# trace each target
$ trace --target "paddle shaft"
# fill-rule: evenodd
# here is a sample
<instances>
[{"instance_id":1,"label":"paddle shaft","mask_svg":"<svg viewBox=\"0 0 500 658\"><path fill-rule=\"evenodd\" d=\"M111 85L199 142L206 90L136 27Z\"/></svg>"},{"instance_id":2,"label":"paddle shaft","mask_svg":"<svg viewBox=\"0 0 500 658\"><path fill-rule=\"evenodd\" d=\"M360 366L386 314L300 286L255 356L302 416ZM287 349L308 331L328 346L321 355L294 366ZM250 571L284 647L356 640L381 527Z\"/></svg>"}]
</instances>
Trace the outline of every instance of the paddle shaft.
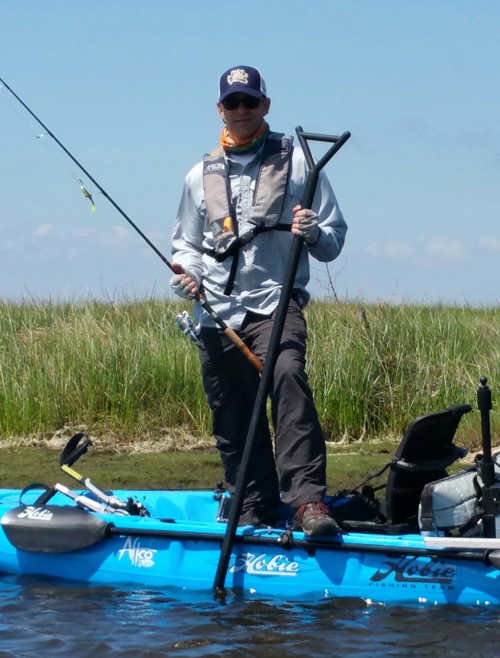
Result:
<instances>
[{"instance_id":1,"label":"paddle shaft","mask_svg":"<svg viewBox=\"0 0 500 658\"><path fill-rule=\"evenodd\" d=\"M272 378L279 351L279 347L297 271L303 240L300 236L294 235L290 256L283 283L272 329L263 371L260 381L249 426L234 493L232 497L230 512L213 585L216 594L220 594L223 590L231 552L234 542L247 484L250 459L260 423L265 411ZM303 150L309 169L301 205L308 210L312 205L320 171L350 137L349 131L338 137L305 133L299 125L296 130L298 138ZM333 142L333 145L316 164L309 149L308 140Z\"/></svg>"},{"instance_id":2,"label":"paddle shaft","mask_svg":"<svg viewBox=\"0 0 500 658\"><path fill-rule=\"evenodd\" d=\"M92 493L100 500L107 505L113 508L127 510L127 504L119 499L115 496L107 494L94 484L90 479L85 477L66 464L62 464L61 469L68 475L76 480Z\"/></svg>"},{"instance_id":3,"label":"paddle shaft","mask_svg":"<svg viewBox=\"0 0 500 658\"><path fill-rule=\"evenodd\" d=\"M113 199L99 183L41 120L12 89L1 77L0 82L14 97L46 132L97 188L100 192L150 247L170 270L175 273L171 263L158 248L137 225ZM199 292L195 297L202 307L259 372L263 372L263 365L256 355L251 351L241 339L218 315L204 297Z\"/></svg>"}]
</instances>

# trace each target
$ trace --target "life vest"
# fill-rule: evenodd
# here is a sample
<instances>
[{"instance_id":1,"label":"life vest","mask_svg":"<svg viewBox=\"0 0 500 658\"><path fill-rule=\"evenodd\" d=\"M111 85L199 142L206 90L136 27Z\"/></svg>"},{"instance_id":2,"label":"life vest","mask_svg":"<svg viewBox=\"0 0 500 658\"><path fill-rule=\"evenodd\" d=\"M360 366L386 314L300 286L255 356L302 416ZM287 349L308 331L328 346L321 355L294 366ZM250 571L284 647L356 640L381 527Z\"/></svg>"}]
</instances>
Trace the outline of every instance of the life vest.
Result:
<instances>
[{"instance_id":1,"label":"life vest","mask_svg":"<svg viewBox=\"0 0 500 658\"><path fill-rule=\"evenodd\" d=\"M289 230L291 226L279 224L289 175L292 150L292 138L278 133L270 132L263 148L259 173L256 183L249 221L254 227L243 235L239 236L235 210L233 206L228 167L222 147L219 147L203 158L203 181L206 210L213 234L215 248L208 253L219 261L225 260L228 256L236 254L240 247L252 240L258 233L273 229Z\"/></svg>"}]
</instances>

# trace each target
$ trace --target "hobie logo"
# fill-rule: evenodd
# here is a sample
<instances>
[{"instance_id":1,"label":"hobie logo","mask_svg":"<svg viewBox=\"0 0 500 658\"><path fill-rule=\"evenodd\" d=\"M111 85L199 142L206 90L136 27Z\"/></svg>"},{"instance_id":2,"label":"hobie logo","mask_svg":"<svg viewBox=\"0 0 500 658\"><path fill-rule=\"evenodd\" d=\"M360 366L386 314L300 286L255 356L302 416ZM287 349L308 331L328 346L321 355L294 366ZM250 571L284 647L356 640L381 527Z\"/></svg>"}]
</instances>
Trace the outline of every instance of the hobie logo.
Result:
<instances>
[{"instance_id":1,"label":"hobie logo","mask_svg":"<svg viewBox=\"0 0 500 658\"><path fill-rule=\"evenodd\" d=\"M299 569L298 563L290 560L286 555L275 555L244 553L237 558L234 564L230 567L229 571L233 573L243 572L254 575L273 576L296 576Z\"/></svg>"},{"instance_id":2,"label":"hobie logo","mask_svg":"<svg viewBox=\"0 0 500 658\"><path fill-rule=\"evenodd\" d=\"M140 539L136 538L132 541L131 537L127 538L123 547L119 552L119 561L127 554L133 567L149 568L154 566L154 558L156 551L155 549L141 548Z\"/></svg>"},{"instance_id":3,"label":"hobie logo","mask_svg":"<svg viewBox=\"0 0 500 658\"><path fill-rule=\"evenodd\" d=\"M377 572L373 574L370 580L376 583L387 580L391 575L396 583L430 583L438 585L450 585L453 581L456 571L454 567L447 565L436 558L425 561L419 560L415 557L408 558L404 557L397 561L388 560L383 563L385 566L379 568Z\"/></svg>"},{"instance_id":4,"label":"hobie logo","mask_svg":"<svg viewBox=\"0 0 500 658\"><path fill-rule=\"evenodd\" d=\"M40 508L31 506L27 506L22 512L18 514L18 518L22 518L35 519L43 521L50 521L53 517L53 513L45 508Z\"/></svg>"}]
</instances>

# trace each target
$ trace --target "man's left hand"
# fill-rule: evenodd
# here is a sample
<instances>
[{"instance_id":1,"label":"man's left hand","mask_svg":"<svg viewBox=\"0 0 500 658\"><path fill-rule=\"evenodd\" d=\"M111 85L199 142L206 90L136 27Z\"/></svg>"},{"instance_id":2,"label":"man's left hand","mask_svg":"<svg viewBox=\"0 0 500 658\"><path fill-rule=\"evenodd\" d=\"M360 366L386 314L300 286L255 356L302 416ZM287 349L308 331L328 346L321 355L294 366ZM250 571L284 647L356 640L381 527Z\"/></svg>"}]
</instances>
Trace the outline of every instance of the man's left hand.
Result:
<instances>
[{"instance_id":1,"label":"man's left hand","mask_svg":"<svg viewBox=\"0 0 500 658\"><path fill-rule=\"evenodd\" d=\"M309 209L303 209L299 204L293 208L294 216L291 228L292 233L303 238L305 243L309 245L314 245L319 239L321 234L321 230L318 223L318 215L313 211Z\"/></svg>"}]
</instances>

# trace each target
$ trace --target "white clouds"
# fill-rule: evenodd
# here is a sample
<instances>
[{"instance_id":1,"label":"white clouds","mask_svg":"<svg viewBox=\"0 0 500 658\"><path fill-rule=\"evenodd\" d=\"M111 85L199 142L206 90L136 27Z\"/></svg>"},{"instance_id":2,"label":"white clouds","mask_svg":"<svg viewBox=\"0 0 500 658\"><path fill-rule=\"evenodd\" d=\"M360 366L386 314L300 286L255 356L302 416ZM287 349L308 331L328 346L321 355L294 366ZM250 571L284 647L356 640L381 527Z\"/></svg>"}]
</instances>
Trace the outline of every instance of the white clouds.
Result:
<instances>
[{"instance_id":1,"label":"white clouds","mask_svg":"<svg viewBox=\"0 0 500 658\"><path fill-rule=\"evenodd\" d=\"M424 262L422 257L430 257L434 260L445 262L463 260L468 254L470 250L470 245L466 245L463 241L457 238L452 238L436 236L430 237L425 240L403 241L392 240L385 242L375 242L371 243L366 246L366 252L370 255L376 258L391 259L407 259L412 258L420 262ZM500 241L492 239L480 239L479 244L491 250L500 250Z\"/></svg>"},{"instance_id":2,"label":"white clouds","mask_svg":"<svg viewBox=\"0 0 500 658\"><path fill-rule=\"evenodd\" d=\"M148 234L149 239L153 241L159 242L164 240L166 239L170 239L170 236L165 236L164 232L158 231L153 231Z\"/></svg>"},{"instance_id":3,"label":"white clouds","mask_svg":"<svg viewBox=\"0 0 500 658\"><path fill-rule=\"evenodd\" d=\"M409 242L399 241L390 241L386 243L372 243L368 245L367 250L369 254L377 257L392 258L404 258L411 254L413 249Z\"/></svg>"},{"instance_id":4,"label":"white clouds","mask_svg":"<svg viewBox=\"0 0 500 658\"><path fill-rule=\"evenodd\" d=\"M438 258L444 261L456 260L460 260L466 255L467 250L462 242L458 239L454 239L434 237L429 240L425 246L426 252L430 255Z\"/></svg>"},{"instance_id":5,"label":"white clouds","mask_svg":"<svg viewBox=\"0 0 500 658\"><path fill-rule=\"evenodd\" d=\"M114 237L119 240L125 240L129 238L130 233L127 229L120 225L117 225L113 226L113 237Z\"/></svg>"},{"instance_id":6,"label":"white clouds","mask_svg":"<svg viewBox=\"0 0 500 658\"><path fill-rule=\"evenodd\" d=\"M480 245L488 250L493 251L500 251L500 239L491 238L487 237L484 237L479 240Z\"/></svg>"},{"instance_id":7,"label":"white clouds","mask_svg":"<svg viewBox=\"0 0 500 658\"><path fill-rule=\"evenodd\" d=\"M53 231L53 225L49 223L44 224L40 225L34 230L34 235L42 237L46 236L52 233Z\"/></svg>"}]
</instances>

